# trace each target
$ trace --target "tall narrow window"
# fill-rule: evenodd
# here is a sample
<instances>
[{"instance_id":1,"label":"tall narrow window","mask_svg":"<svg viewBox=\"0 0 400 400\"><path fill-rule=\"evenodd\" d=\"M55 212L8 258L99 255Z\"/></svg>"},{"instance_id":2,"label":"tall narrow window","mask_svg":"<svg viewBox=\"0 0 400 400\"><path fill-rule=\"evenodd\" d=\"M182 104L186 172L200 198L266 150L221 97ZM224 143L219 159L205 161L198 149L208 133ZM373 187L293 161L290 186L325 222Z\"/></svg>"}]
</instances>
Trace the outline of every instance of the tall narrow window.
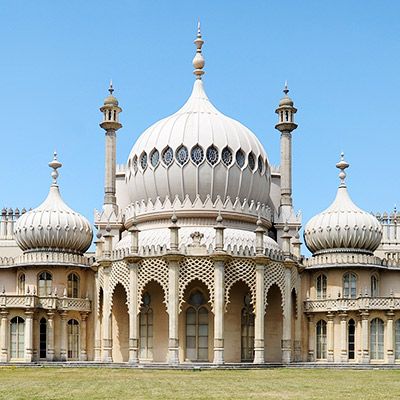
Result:
<instances>
[{"instance_id":1,"label":"tall narrow window","mask_svg":"<svg viewBox=\"0 0 400 400\"><path fill-rule=\"evenodd\" d=\"M68 297L77 298L79 297L79 292L80 280L79 276L75 273L72 273L68 275L68 284L67 293Z\"/></svg>"},{"instance_id":2,"label":"tall narrow window","mask_svg":"<svg viewBox=\"0 0 400 400\"><path fill-rule=\"evenodd\" d=\"M41 296L47 296L51 294L52 286L52 275L48 272L44 271L39 274L38 279L38 295Z\"/></svg>"},{"instance_id":3,"label":"tall narrow window","mask_svg":"<svg viewBox=\"0 0 400 400\"><path fill-rule=\"evenodd\" d=\"M25 293L25 274L23 273L21 273L18 278L18 292L20 295L24 295Z\"/></svg>"},{"instance_id":4,"label":"tall narrow window","mask_svg":"<svg viewBox=\"0 0 400 400\"><path fill-rule=\"evenodd\" d=\"M398 319L395 324L395 357L396 359L400 359L400 319Z\"/></svg>"},{"instance_id":5,"label":"tall narrow window","mask_svg":"<svg viewBox=\"0 0 400 400\"><path fill-rule=\"evenodd\" d=\"M371 278L371 296L373 297L377 297L379 295L378 280L377 276L376 275L372 275Z\"/></svg>"},{"instance_id":6,"label":"tall narrow window","mask_svg":"<svg viewBox=\"0 0 400 400\"><path fill-rule=\"evenodd\" d=\"M327 325L326 321L322 320L321 320L317 322L316 329L316 358L319 359L326 359L327 357L327 342L326 338L327 334Z\"/></svg>"},{"instance_id":7,"label":"tall narrow window","mask_svg":"<svg viewBox=\"0 0 400 400\"><path fill-rule=\"evenodd\" d=\"M348 323L348 357L350 360L354 360L355 358L355 321L352 319L350 319Z\"/></svg>"},{"instance_id":8,"label":"tall narrow window","mask_svg":"<svg viewBox=\"0 0 400 400\"><path fill-rule=\"evenodd\" d=\"M316 280L316 285L317 299L326 299L327 285L327 279L326 275L323 274L319 274Z\"/></svg>"},{"instance_id":9,"label":"tall narrow window","mask_svg":"<svg viewBox=\"0 0 400 400\"><path fill-rule=\"evenodd\" d=\"M70 320L69 320L67 325L68 339L68 359L71 360L77 360L79 357L79 324L77 320L73 319L72 319Z\"/></svg>"},{"instance_id":10,"label":"tall narrow window","mask_svg":"<svg viewBox=\"0 0 400 400\"><path fill-rule=\"evenodd\" d=\"M252 304L251 303L251 296L249 292L244 298L244 307L242 308L241 319L241 361L253 361L254 357L254 328L255 318Z\"/></svg>"},{"instance_id":11,"label":"tall narrow window","mask_svg":"<svg viewBox=\"0 0 400 400\"><path fill-rule=\"evenodd\" d=\"M24 335L25 331L25 320L18 316L11 319L10 340L10 351L11 359L20 359L24 358L25 339Z\"/></svg>"},{"instance_id":12,"label":"tall narrow window","mask_svg":"<svg viewBox=\"0 0 400 400\"><path fill-rule=\"evenodd\" d=\"M356 288L357 278L355 274L353 273L346 273L343 278L343 297L348 298L356 298Z\"/></svg>"},{"instance_id":13,"label":"tall narrow window","mask_svg":"<svg viewBox=\"0 0 400 400\"><path fill-rule=\"evenodd\" d=\"M140 359L146 359L151 360L153 357L153 311L151 307L151 296L146 292L143 296L142 305L140 312Z\"/></svg>"},{"instance_id":14,"label":"tall narrow window","mask_svg":"<svg viewBox=\"0 0 400 400\"><path fill-rule=\"evenodd\" d=\"M384 322L378 318L374 318L370 323L370 354L371 360L382 360L384 357Z\"/></svg>"},{"instance_id":15,"label":"tall narrow window","mask_svg":"<svg viewBox=\"0 0 400 400\"><path fill-rule=\"evenodd\" d=\"M192 361L208 361L208 311L205 305L206 301L202 293L196 290L190 297L189 300L190 307L186 310L186 358Z\"/></svg>"},{"instance_id":16,"label":"tall narrow window","mask_svg":"<svg viewBox=\"0 0 400 400\"><path fill-rule=\"evenodd\" d=\"M41 359L45 359L47 355L47 321L44 317L40 319L39 328L39 356Z\"/></svg>"}]
</instances>

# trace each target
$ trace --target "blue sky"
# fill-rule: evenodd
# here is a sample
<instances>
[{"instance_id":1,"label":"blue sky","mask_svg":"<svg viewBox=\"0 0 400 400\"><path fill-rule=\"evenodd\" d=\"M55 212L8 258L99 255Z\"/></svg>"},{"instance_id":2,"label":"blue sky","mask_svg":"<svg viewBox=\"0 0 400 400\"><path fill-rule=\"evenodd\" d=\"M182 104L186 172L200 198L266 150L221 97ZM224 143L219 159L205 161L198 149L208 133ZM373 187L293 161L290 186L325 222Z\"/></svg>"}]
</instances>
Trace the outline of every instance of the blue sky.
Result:
<instances>
[{"instance_id":1,"label":"blue sky","mask_svg":"<svg viewBox=\"0 0 400 400\"><path fill-rule=\"evenodd\" d=\"M101 208L103 188L104 133L98 125L102 117L98 109L107 93L108 81L112 78L123 112L121 118L124 128L118 132L118 163L124 163L137 137L155 121L176 111L190 94L193 79L191 62L195 51L193 43L197 19L201 18L206 64L205 86L210 99L223 112L247 125L262 140L272 164L279 164L279 134L274 128L276 121L275 109L282 95L283 82L287 79L296 106L299 127L294 134L294 199L296 208L303 211L304 223L313 215L329 205L335 195L338 180L335 165L343 149L350 164L347 181L353 200L361 207L370 211L391 210L400 199L400 186L398 182L400 131L399 93L400 85L400 2L390 1L215 1L37 1L0 1L0 65L1 155L0 159L1 207L35 207L45 198L50 182L48 163L55 147L63 164L59 180L64 199L72 207L92 219L94 208Z\"/></svg>"}]
</instances>

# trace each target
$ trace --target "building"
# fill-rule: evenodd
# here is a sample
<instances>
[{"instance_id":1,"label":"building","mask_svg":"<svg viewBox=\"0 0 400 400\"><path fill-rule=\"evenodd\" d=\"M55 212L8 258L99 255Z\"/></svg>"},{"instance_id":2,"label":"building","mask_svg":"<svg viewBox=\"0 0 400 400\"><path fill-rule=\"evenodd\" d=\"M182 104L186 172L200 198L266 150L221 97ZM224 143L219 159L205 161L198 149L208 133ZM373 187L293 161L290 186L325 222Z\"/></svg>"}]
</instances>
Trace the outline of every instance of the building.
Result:
<instances>
[{"instance_id":1,"label":"building","mask_svg":"<svg viewBox=\"0 0 400 400\"><path fill-rule=\"evenodd\" d=\"M400 358L400 308L399 219L396 213L375 216L360 209L351 201L345 182L347 163L342 156L338 164L340 182L334 203L304 226L304 240L312 255L309 259L301 256L301 215L293 210L291 134L297 127L294 118L297 111L286 87L276 110L278 121L275 127L280 133L280 167L271 166L264 148L254 134L239 122L222 114L208 99L203 84L205 62L202 53L203 42L199 27L195 42L196 54L193 60L195 80L191 95L180 110L150 126L134 144L126 164L116 165L116 143L121 110L112 85L101 109L103 119L100 125L105 132L105 179L103 208L95 213L95 254L87 252L92 242L92 229L88 220L69 208L62 199L57 181L60 164L56 154L50 163L52 180L48 197L40 206L30 211L3 209L0 222L0 362L67 361L126 362L134 365L150 363L255 363L328 362L353 363L393 363Z\"/></svg>"}]
</instances>

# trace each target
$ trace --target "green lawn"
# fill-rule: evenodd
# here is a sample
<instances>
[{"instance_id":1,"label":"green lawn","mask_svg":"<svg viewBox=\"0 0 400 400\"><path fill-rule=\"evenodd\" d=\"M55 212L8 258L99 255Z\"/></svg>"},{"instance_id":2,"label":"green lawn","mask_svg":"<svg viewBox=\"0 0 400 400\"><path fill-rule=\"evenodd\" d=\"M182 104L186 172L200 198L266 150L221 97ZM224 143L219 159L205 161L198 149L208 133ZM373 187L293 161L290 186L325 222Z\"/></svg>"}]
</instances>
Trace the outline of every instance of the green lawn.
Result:
<instances>
[{"instance_id":1,"label":"green lawn","mask_svg":"<svg viewBox=\"0 0 400 400\"><path fill-rule=\"evenodd\" d=\"M400 399L400 370L325 370L295 369L238 370L168 371L122 369L74 368L25 368L5 367L0 369L0 399L14 400L31 399L45 400L66 399L203 399L300 399Z\"/></svg>"}]
</instances>

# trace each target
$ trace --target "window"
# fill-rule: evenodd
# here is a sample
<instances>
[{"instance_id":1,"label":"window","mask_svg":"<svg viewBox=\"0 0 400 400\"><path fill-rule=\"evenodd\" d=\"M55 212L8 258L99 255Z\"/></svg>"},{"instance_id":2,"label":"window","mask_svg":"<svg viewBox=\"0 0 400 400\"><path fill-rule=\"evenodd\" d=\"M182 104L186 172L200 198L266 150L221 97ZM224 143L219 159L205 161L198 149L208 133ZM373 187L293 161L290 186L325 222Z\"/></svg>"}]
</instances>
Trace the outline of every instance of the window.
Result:
<instances>
[{"instance_id":1,"label":"window","mask_svg":"<svg viewBox=\"0 0 400 400\"><path fill-rule=\"evenodd\" d=\"M39 356L41 359L45 359L47 355L47 321L44 317L40 319L39 328Z\"/></svg>"},{"instance_id":2,"label":"window","mask_svg":"<svg viewBox=\"0 0 400 400\"><path fill-rule=\"evenodd\" d=\"M255 157L253 153L251 152L248 156L248 164L252 172L255 168Z\"/></svg>"},{"instance_id":3,"label":"window","mask_svg":"<svg viewBox=\"0 0 400 400\"><path fill-rule=\"evenodd\" d=\"M244 166L245 162L245 156L244 152L240 149L239 149L236 154L236 161L239 167L242 168Z\"/></svg>"},{"instance_id":4,"label":"window","mask_svg":"<svg viewBox=\"0 0 400 400\"><path fill-rule=\"evenodd\" d=\"M353 273L346 273L343 278L343 297L346 298L356 298L356 286L357 278L355 274Z\"/></svg>"},{"instance_id":5,"label":"window","mask_svg":"<svg viewBox=\"0 0 400 400\"><path fill-rule=\"evenodd\" d=\"M153 168L157 167L157 166L159 162L159 151L156 149L154 149L151 154L150 156L151 162L151 164Z\"/></svg>"},{"instance_id":6,"label":"window","mask_svg":"<svg viewBox=\"0 0 400 400\"><path fill-rule=\"evenodd\" d=\"M370 354L371 360L382 360L384 357L384 322L378 318L374 318L370 323Z\"/></svg>"},{"instance_id":7,"label":"window","mask_svg":"<svg viewBox=\"0 0 400 400\"><path fill-rule=\"evenodd\" d=\"M172 148L168 146L169 147L165 148L162 154L162 159L165 165L168 166L173 163L173 152Z\"/></svg>"},{"instance_id":8,"label":"window","mask_svg":"<svg viewBox=\"0 0 400 400\"><path fill-rule=\"evenodd\" d=\"M20 295L24 295L25 293L25 274L23 273L21 273L18 278L18 292Z\"/></svg>"},{"instance_id":9,"label":"window","mask_svg":"<svg viewBox=\"0 0 400 400\"><path fill-rule=\"evenodd\" d=\"M67 296L73 298L78 298L79 296L79 292L80 280L79 276L75 273L70 273L68 276Z\"/></svg>"},{"instance_id":10,"label":"window","mask_svg":"<svg viewBox=\"0 0 400 400\"><path fill-rule=\"evenodd\" d=\"M136 155L135 155L132 162L133 167L135 175L137 173L138 167L138 159Z\"/></svg>"},{"instance_id":11,"label":"window","mask_svg":"<svg viewBox=\"0 0 400 400\"><path fill-rule=\"evenodd\" d=\"M372 275L371 278L371 297L377 297L379 295L378 284L378 279L376 275Z\"/></svg>"},{"instance_id":12,"label":"window","mask_svg":"<svg viewBox=\"0 0 400 400\"><path fill-rule=\"evenodd\" d=\"M327 285L327 279L326 275L322 274L319 274L316 280L316 289L317 299L326 299Z\"/></svg>"},{"instance_id":13,"label":"window","mask_svg":"<svg viewBox=\"0 0 400 400\"><path fill-rule=\"evenodd\" d=\"M395 357L396 359L400 359L400 319L398 319L395 324Z\"/></svg>"},{"instance_id":14,"label":"window","mask_svg":"<svg viewBox=\"0 0 400 400\"><path fill-rule=\"evenodd\" d=\"M142 303L143 304L140 311L140 358L143 359L149 359L149 360L153 358L153 311L151 307L151 296L146 292L143 296Z\"/></svg>"},{"instance_id":15,"label":"window","mask_svg":"<svg viewBox=\"0 0 400 400\"><path fill-rule=\"evenodd\" d=\"M68 359L77 360L79 357L79 324L77 320L73 319L72 319L67 322L68 341Z\"/></svg>"},{"instance_id":16,"label":"window","mask_svg":"<svg viewBox=\"0 0 400 400\"><path fill-rule=\"evenodd\" d=\"M25 320L18 316L11 319L10 342L10 354L12 359L20 359L24 358L24 354L25 340L24 336L25 330Z\"/></svg>"},{"instance_id":17,"label":"window","mask_svg":"<svg viewBox=\"0 0 400 400\"><path fill-rule=\"evenodd\" d=\"M203 161L204 157L204 152L202 148L198 145L196 145L192 148L191 153L191 158L194 164L197 165L198 165Z\"/></svg>"},{"instance_id":18,"label":"window","mask_svg":"<svg viewBox=\"0 0 400 400\"><path fill-rule=\"evenodd\" d=\"M186 147L184 146L180 146L177 151L176 153L176 157L178 162L180 165L184 165L188 159L188 151Z\"/></svg>"},{"instance_id":19,"label":"window","mask_svg":"<svg viewBox=\"0 0 400 400\"><path fill-rule=\"evenodd\" d=\"M316 359L326 359L327 357L327 325L326 321L322 320L321 320L317 322L316 329Z\"/></svg>"},{"instance_id":20,"label":"window","mask_svg":"<svg viewBox=\"0 0 400 400\"><path fill-rule=\"evenodd\" d=\"M142 170L145 170L147 167L147 153L145 152L144 151L140 157L140 163Z\"/></svg>"},{"instance_id":21,"label":"window","mask_svg":"<svg viewBox=\"0 0 400 400\"><path fill-rule=\"evenodd\" d=\"M206 301L202 293L196 290L190 297L189 300L190 307L186 310L186 359L193 361L208 361L208 309L204 306Z\"/></svg>"},{"instance_id":22,"label":"window","mask_svg":"<svg viewBox=\"0 0 400 400\"><path fill-rule=\"evenodd\" d=\"M206 154L207 161L212 165L215 165L218 161L219 157L217 148L216 147L212 145L213 146L208 147Z\"/></svg>"},{"instance_id":23,"label":"window","mask_svg":"<svg viewBox=\"0 0 400 400\"><path fill-rule=\"evenodd\" d=\"M355 358L355 321L352 319L350 319L348 323L348 357L350 360L354 360Z\"/></svg>"},{"instance_id":24,"label":"window","mask_svg":"<svg viewBox=\"0 0 400 400\"><path fill-rule=\"evenodd\" d=\"M43 297L44 296L48 296L51 294L52 286L52 275L48 272L44 271L46 272L41 272L38 277L38 295Z\"/></svg>"},{"instance_id":25,"label":"window","mask_svg":"<svg viewBox=\"0 0 400 400\"><path fill-rule=\"evenodd\" d=\"M244 298L244 306L241 313L241 361L253 361L254 357L254 326L255 318L251 301L251 295L247 294Z\"/></svg>"},{"instance_id":26,"label":"window","mask_svg":"<svg viewBox=\"0 0 400 400\"><path fill-rule=\"evenodd\" d=\"M232 163L233 158L232 153L232 151L227 147L225 147L222 151L222 160L225 165L226 166L230 166Z\"/></svg>"},{"instance_id":27,"label":"window","mask_svg":"<svg viewBox=\"0 0 400 400\"><path fill-rule=\"evenodd\" d=\"M263 171L263 161L261 156L259 156L258 161L258 170L261 175Z\"/></svg>"}]
</instances>

